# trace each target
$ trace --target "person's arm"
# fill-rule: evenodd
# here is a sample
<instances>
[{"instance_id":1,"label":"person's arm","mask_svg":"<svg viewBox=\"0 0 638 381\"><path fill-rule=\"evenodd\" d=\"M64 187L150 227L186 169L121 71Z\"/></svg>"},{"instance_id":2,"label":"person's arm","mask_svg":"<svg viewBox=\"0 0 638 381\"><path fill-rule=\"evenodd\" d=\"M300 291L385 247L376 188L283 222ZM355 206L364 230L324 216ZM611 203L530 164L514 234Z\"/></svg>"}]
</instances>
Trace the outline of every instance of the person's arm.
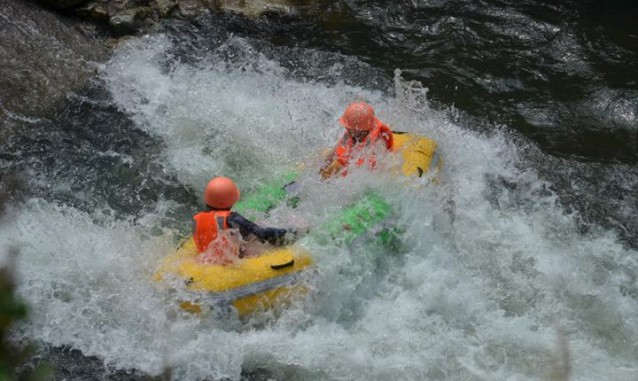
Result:
<instances>
[{"instance_id":1,"label":"person's arm","mask_svg":"<svg viewBox=\"0 0 638 381\"><path fill-rule=\"evenodd\" d=\"M322 166L322 170L330 165L335 160L336 154L336 148L332 148L326 156L325 155L324 165Z\"/></svg>"},{"instance_id":2,"label":"person's arm","mask_svg":"<svg viewBox=\"0 0 638 381\"><path fill-rule=\"evenodd\" d=\"M263 242L267 242L273 245L283 245L289 243L288 236L296 234L292 230L270 227L262 227L247 219L235 212L232 212L227 219L229 226L239 229L241 235L245 238L251 234L255 236Z\"/></svg>"},{"instance_id":3,"label":"person's arm","mask_svg":"<svg viewBox=\"0 0 638 381\"><path fill-rule=\"evenodd\" d=\"M338 147L342 145L342 141L346 138L344 133L344 136L340 139L335 147L330 152L327 156L324 163L319 172L323 180L331 177L340 170L343 166L337 159L336 151Z\"/></svg>"},{"instance_id":4,"label":"person's arm","mask_svg":"<svg viewBox=\"0 0 638 381\"><path fill-rule=\"evenodd\" d=\"M320 173L322 180L325 180L331 177L335 174L343 167L341 164L338 160L332 160L332 161L328 163L323 167L321 169L319 173Z\"/></svg>"},{"instance_id":5,"label":"person's arm","mask_svg":"<svg viewBox=\"0 0 638 381\"><path fill-rule=\"evenodd\" d=\"M380 134L384 141L386 146L387 151L392 151L393 149L393 134L388 125L382 124Z\"/></svg>"}]
</instances>

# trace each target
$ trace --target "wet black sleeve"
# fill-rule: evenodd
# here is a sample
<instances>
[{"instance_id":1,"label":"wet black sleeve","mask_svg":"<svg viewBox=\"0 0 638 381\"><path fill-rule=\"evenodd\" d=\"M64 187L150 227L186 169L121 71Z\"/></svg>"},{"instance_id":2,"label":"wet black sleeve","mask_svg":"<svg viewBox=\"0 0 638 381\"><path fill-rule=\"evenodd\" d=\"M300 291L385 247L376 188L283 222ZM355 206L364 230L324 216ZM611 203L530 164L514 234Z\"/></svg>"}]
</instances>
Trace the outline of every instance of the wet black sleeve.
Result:
<instances>
[{"instance_id":1,"label":"wet black sleeve","mask_svg":"<svg viewBox=\"0 0 638 381\"><path fill-rule=\"evenodd\" d=\"M241 235L245 238L252 234L254 235L263 242L267 242L273 245L282 245L288 242L286 235L290 232L286 229L284 229L269 227L262 227L248 220L239 214L234 212L232 212L227 219L229 226L233 228L239 229Z\"/></svg>"}]
</instances>

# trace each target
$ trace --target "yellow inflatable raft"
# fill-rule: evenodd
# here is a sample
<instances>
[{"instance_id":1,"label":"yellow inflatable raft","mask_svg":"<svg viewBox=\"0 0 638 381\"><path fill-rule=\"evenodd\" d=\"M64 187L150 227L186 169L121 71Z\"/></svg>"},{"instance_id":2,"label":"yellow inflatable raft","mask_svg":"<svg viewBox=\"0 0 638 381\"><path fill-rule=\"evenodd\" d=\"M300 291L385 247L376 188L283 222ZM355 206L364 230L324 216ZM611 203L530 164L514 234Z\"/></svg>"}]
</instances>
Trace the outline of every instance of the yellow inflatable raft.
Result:
<instances>
[{"instance_id":1,"label":"yellow inflatable raft","mask_svg":"<svg viewBox=\"0 0 638 381\"><path fill-rule=\"evenodd\" d=\"M173 254L165 258L155 275L155 281L166 281L175 280L183 285L188 298L179 302L181 307L189 312L198 313L212 311L216 313L226 314L235 311L240 318L245 317L255 312L274 309L289 303L294 296L303 294L308 290L303 278L312 267L313 261L309 254L302 249L291 246L273 249L257 257L238 259L236 263L225 265L213 265L203 264L196 261L197 253L193 240L191 238Z\"/></svg>"},{"instance_id":2,"label":"yellow inflatable raft","mask_svg":"<svg viewBox=\"0 0 638 381\"><path fill-rule=\"evenodd\" d=\"M394 151L401 154L403 160L401 171L404 176L416 176L421 177L426 173L435 172L441 169L442 165L442 161L439 156L436 142L429 138L405 132L393 131L393 137Z\"/></svg>"}]
</instances>

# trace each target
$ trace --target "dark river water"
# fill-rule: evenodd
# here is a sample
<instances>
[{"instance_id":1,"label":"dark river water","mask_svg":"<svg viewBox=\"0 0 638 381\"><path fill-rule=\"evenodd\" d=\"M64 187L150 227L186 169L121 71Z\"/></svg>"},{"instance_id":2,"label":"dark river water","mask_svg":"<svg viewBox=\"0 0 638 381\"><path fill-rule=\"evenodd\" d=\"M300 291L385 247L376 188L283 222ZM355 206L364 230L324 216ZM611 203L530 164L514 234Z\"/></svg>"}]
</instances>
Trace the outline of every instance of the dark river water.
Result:
<instances>
[{"instance_id":1,"label":"dark river water","mask_svg":"<svg viewBox=\"0 0 638 381\"><path fill-rule=\"evenodd\" d=\"M122 377L129 370L157 376L169 367L175 379L303 379L542 380L638 380L638 217L638 5L632 1L318 1L300 5L291 15L268 14L253 22L238 16L211 14L192 20L168 20L155 33L123 41L108 62L98 65L98 74L87 89L67 95L65 103L49 118L11 114L13 130L0 149L2 172L18 174L24 184L22 201L9 209L0 243L19 247L19 292L31 306L31 320L16 331L15 338L83 352L72 361L86 364L84 370L66 375L72 379ZM190 218L200 205L200 191L208 178L221 173L235 178L245 192L303 161L310 168L317 163L309 157L334 143L340 132L336 119L351 100L363 98L374 105L380 118L400 130L412 131L437 139L445 165L441 185L418 190L399 187L386 176L355 175L361 184L322 183L308 175L308 203L297 211L281 207L265 223L283 226L295 216L319 224L365 186L373 186L396 206L397 223L405 228L405 253L381 271L369 268L353 276L350 249L307 243L319 266L316 294L275 320L259 319L241 327L179 315L149 279L159 260L190 227ZM68 364L67 355L52 351L48 357Z\"/></svg>"}]
</instances>

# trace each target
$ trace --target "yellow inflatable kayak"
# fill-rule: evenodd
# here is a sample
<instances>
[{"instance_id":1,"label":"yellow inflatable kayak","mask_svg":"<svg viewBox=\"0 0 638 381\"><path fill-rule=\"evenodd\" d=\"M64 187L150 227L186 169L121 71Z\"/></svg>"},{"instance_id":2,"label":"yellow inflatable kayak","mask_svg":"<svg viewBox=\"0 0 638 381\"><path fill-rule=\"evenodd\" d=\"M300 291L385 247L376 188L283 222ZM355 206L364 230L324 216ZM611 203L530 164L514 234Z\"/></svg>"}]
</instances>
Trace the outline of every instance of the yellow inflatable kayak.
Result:
<instances>
[{"instance_id":1,"label":"yellow inflatable kayak","mask_svg":"<svg viewBox=\"0 0 638 381\"><path fill-rule=\"evenodd\" d=\"M214 265L199 263L196 259L198 255L193 240L190 239L173 254L164 259L154 277L155 281L163 281L170 282L173 278L182 283L188 298L179 302L181 307L189 312L198 313L211 311L224 314L235 310L239 317L245 317L255 312L274 309L290 302L293 297L305 294L307 288L303 279L312 267L313 261L309 254L302 249L290 246L272 249L256 257L238 259L236 263L225 265Z\"/></svg>"},{"instance_id":2,"label":"yellow inflatable kayak","mask_svg":"<svg viewBox=\"0 0 638 381\"><path fill-rule=\"evenodd\" d=\"M394 151L401 154L403 160L401 171L404 176L416 176L421 177L425 173L434 172L440 170L442 166L442 162L439 156L437 148L437 143L432 139L422 136L404 132L393 131Z\"/></svg>"}]
</instances>

